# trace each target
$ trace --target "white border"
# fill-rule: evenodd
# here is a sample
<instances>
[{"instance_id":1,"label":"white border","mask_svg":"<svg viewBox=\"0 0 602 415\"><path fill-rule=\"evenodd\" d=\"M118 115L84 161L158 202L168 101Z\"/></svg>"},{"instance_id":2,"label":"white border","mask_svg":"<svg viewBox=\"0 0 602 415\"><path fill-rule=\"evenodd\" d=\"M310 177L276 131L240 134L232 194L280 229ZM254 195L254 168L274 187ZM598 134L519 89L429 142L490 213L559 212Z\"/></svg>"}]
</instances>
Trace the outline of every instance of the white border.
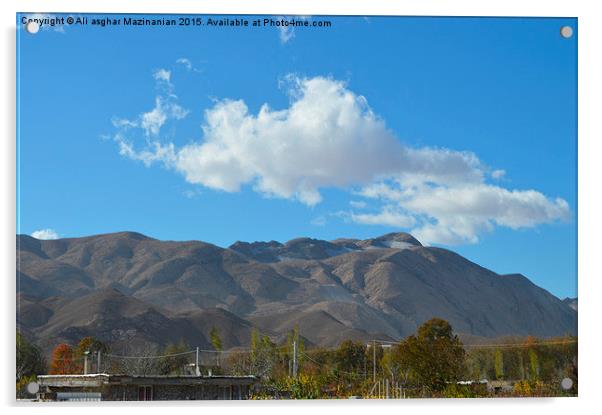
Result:
<instances>
[{"instance_id":1,"label":"white border","mask_svg":"<svg viewBox=\"0 0 602 415\"><path fill-rule=\"evenodd\" d=\"M171 0L163 2L140 1L127 3L122 0L87 1L63 0L3 0L0 4L2 11L2 48L1 63L3 96L0 102L3 129L1 174L2 216L2 235L0 250L4 298L2 327L1 402L9 412L30 411L41 405L14 405L14 392L15 235L15 13L19 11L44 12L230 13L234 14L365 15L443 15L466 16L551 16L578 17L579 43L579 201L578 209L579 221L579 361L579 399L545 399L433 400L391 401L250 402L238 403L173 403L144 406L145 413L163 414L166 408L176 406L182 411L231 411L250 413L304 413L317 410L340 410L354 414L364 413L372 409L384 412L417 411L455 413L501 413L531 411L562 414L599 411L602 381L600 319L602 312L600 305L602 272L599 259L602 207L600 193L602 175L600 157L602 136L599 121L602 117L601 82L602 20L595 1L556 0L538 1L514 0L499 1L459 0L454 1L434 0L243 0L211 1ZM60 413L104 413L108 411L141 410L140 404L119 405L111 404L94 407L45 405L42 410Z\"/></svg>"}]
</instances>

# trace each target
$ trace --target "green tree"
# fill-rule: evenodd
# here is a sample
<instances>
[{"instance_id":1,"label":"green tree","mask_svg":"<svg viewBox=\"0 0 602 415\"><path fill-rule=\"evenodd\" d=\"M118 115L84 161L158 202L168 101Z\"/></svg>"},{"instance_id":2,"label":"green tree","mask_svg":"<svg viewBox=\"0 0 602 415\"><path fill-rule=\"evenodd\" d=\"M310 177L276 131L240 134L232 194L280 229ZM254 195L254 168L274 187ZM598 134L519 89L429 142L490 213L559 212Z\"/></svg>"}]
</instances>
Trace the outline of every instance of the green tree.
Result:
<instances>
[{"instance_id":1,"label":"green tree","mask_svg":"<svg viewBox=\"0 0 602 415\"><path fill-rule=\"evenodd\" d=\"M426 322L418 328L417 334L410 336L398 346L396 353L401 367L408 371L418 384L432 391L438 392L444 389L448 382L453 382L459 380L465 367L465 352L459 339L453 332L451 325L445 320L435 318Z\"/></svg>"},{"instance_id":2,"label":"green tree","mask_svg":"<svg viewBox=\"0 0 602 415\"><path fill-rule=\"evenodd\" d=\"M529 357L530 379L533 380L537 380L539 377L539 360L538 355L535 349L530 349L528 353Z\"/></svg>"},{"instance_id":3,"label":"green tree","mask_svg":"<svg viewBox=\"0 0 602 415\"><path fill-rule=\"evenodd\" d=\"M276 361L276 354L277 356L276 346L266 334L262 336L256 328L253 328L251 335L251 348L250 371L251 373L261 377L267 377Z\"/></svg>"},{"instance_id":4,"label":"green tree","mask_svg":"<svg viewBox=\"0 0 602 415\"><path fill-rule=\"evenodd\" d=\"M210 340L213 347L216 351L216 364L219 368L220 364L220 361L221 353L223 349L222 339L221 339L219 331L216 327L212 327L211 331L210 332Z\"/></svg>"},{"instance_id":5,"label":"green tree","mask_svg":"<svg viewBox=\"0 0 602 415\"><path fill-rule=\"evenodd\" d=\"M17 383L24 378L30 378L39 374L43 374L47 371L46 362L39 348L30 342L17 331L16 338L16 379Z\"/></svg>"},{"instance_id":6,"label":"green tree","mask_svg":"<svg viewBox=\"0 0 602 415\"><path fill-rule=\"evenodd\" d=\"M305 346L304 342L299 333L299 328L297 324L295 324L292 330L288 333L287 340L287 347L286 354L290 365L292 365L293 358L294 348L293 344L296 343L297 355L297 364L300 368L303 361L303 357L305 350Z\"/></svg>"},{"instance_id":7,"label":"green tree","mask_svg":"<svg viewBox=\"0 0 602 415\"><path fill-rule=\"evenodd\" d=\"M164 357L159 360L158 366L158 370L161 374L168 375L179 375L186 374L186 368L190 358L188 353L191 349L183 339L178 343L169 343L163 351Z\"/></svg>"},{"instance_id":8,"label":"green tree","mask_svg":"<svg viewBox=\"0 0 602 415\"><path fill-rule=\"evenodd\" d=\"M222 339L221 339L219 331L216 327L212 327L211 331L210 332L210 340L212 345L216 351L222 351L223 349Z\"/></svg>"},{"instance_id":9,"label":"green tree","mask_svg":"<svg viewBox=\"0 0 602 415\"><path fill-rule=\"evenodd\" d=\"M364 344L350 340L346 340L340 344L339 348L335 351L335 360L337 369L342 371L356 373L363 372L365 366L366 348Z\"/></svg>"},{"instance_id":10,"label":"green tree","mask_svg":"<svg viewBox=\"0 0 602 415\"><path fill-rule=\"evenodd\" d=\"M504 376L504 365L503 354L501 350L497 349L494 354L494 365L495 375L496 379L502 379Z\"/></svg>"}]
</instances>

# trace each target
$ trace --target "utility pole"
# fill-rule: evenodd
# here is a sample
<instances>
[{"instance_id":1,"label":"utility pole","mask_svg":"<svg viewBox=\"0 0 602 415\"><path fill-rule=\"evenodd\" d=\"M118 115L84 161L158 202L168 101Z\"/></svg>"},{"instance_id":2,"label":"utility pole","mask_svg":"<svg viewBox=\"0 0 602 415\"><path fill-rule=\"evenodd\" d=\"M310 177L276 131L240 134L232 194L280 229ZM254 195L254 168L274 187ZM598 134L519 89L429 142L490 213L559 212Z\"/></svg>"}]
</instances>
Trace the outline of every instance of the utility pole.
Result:
<instances>
[{"instance_id":1,"label":"utility pole","mask_svg":"<svg viewBox=\"0 0 602 415\"><path fill-rule=\"evenodd\" d=\"M297 340L293 341L293 377L296 378L297 376L297 363L298 365L297 358Z\"/></svg>"},{"instance_id":2,"label":"utility pole","mask_svg":"<svg viewBox=\"0 0 602 415\"><path fill-rule=\"evenodd\" d=\"M199 348L197 345L196 350L195 368L195 370L196 376L200 376L199 359Z\"/></svg>"},{"instance_id":3,"label":"utility pole","mask_svg":"<svg viewBox=\"0 0 602 415\"><path fill-rule=\"evenodd\" d=\"M389 388L389 380L387 377L385 380L385 399L390 399Z\"/></svg>"},{"instance_id":4,"label":"utility pole","mask_svg":"<svg viewBox=\"0 0 602 415\"><path fill-rule=\"evenodd\" d=\"M97 373L102 373L101 370L101 352L99 349L97 352Z\"/></svg>"}]
</instances>

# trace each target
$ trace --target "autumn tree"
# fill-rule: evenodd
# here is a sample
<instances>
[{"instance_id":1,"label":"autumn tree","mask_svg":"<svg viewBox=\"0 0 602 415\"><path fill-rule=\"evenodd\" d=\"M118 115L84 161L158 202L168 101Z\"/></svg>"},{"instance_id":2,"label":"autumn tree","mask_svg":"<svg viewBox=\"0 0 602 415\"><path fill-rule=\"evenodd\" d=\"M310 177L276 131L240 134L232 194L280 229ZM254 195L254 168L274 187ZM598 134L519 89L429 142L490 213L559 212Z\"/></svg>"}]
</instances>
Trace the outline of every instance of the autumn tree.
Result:
<instances>
[{"instance_id":1,"label":"autumn tree","mask_svg":"<svg viewBox=\"0 0 602 415\"><path fill-rule=\"evenodd\" d=\"M69 344L62 343L55 347L52 353L52 358L50 366L50 374L72 374L79 373L80 369L74 353L73 349Z\"/></svg>"},{"instance_id":2,"label":"autumn tree","mask_svg":"<svg viewBox=\"0 0 602 415\"><path fill-rule=\"evenodd\" d=\"M74 358L78 361L82 361L85 357L87 351L89 360L89 370L92 370L93 364L96 368L96 372L100 372L102 368L96 367L98 364L98 354L100 353L106 355L109 351L109 347L105 344L99 340L93 337L89 336L81 339L74 351Z\"/></svg>"},{"instance_id":3,"label":"autumn tree","mask_svg":"<svg viewBox=\"0 0 602 415\"><path fill-rule=\"evenodd\" d=\"M83 356L87 350L91 354L95 354L98 352L105 354L109 352L108 346L101 341L93 337L89 336L81 339L77 346L75 350L75 354L79 356Z\"/></svg>"}]
</instances>

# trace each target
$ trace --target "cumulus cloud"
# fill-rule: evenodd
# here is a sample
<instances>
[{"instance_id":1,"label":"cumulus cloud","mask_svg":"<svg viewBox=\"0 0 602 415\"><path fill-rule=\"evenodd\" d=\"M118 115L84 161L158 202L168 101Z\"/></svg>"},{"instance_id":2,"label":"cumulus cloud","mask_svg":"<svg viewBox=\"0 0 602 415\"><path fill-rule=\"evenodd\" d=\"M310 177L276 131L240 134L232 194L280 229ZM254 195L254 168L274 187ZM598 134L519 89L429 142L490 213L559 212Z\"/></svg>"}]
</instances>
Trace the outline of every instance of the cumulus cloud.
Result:
<instances>
[{"instance_id":1,"label":"cumulus cloud","mask_svg":"<svg viewBox=\"0 0 602 415\"><path fill-rule=\"evenodd\" d=\"M205 113L204 141L187 145L178 151L174 168L182 173L188 182L230 192L238 191L245 184L252 184L255 190L265 195L286 198L293 198L311 206L323 200L319 189L329 187L347 187L360 184L369 184L379 177L398 176L409 182L419 180L437 180L443 183L479 181L482 176L477 158L473 154L442 149L425 148L415 149L402 146L385 124L369 107L365 98L348 90L343 82L322 77L308 78L288 77L287 82L291 103L287 109L275 110L264 104L256 115L250 113L244 100L220 100Z\"/></svg>"},{"instance_id":2,"label":"cumulus cloud","mask_svg":"<svg viewBox=\"0 0 602 415\"><path fill-rule=\"evenodd\" d=\"M58 239L59 237L58 233L52 229L48 228L47 229L43 229L34 231L31 235L33 237L37 239L44 240L51 240Z\"/></svg>"},{"instance_id":3,"label":"cumulus cloud","mask_svg":"<svg viewBox=\"0 0 602 415\"><path fill-rule=\"evenodd\" d=\"M502 178L501 170L488 174L491 170L472 152L430 147L415 148L402 144L379 116L375 114L364 97L351 91L344 82L324 77L305 78L289 76L281 83L290 97L290 104L285 109L274 109L265 103L255 115L243 100L221 99L205 111L202 127L203 139L181 147L159 140L159 130L166 120L183 118L187 113L171 99L157 98L154 110L141 115L136 122L145 133L147 145L138 150L126 137L133 123L117 122L119 131L115 136L123 156L151 165L158 162L182 175L188 183L228 192L236 192L246 185L265 196L297 200L312 207L322 200L322 188L337 188L349 190L357 196L375 200L381 205L376 212L346 212L346 218L357 223L410 229L426 243L451 243L477 242L480 234L501 225L515 229L566 219L569 214L568 204L562 199L551 199L534 190L510 190L487 183L487 177ZM352 209L366 208L362 201L352 201Z\"/></svg>"},{"instance_id":4,"label":"cumulus cloud","mask_svg":"<svg viewBox=\"0 0 602 415\"><path fill-rule=\"evenodd\" d=\"M398 207L419 220L422 225L412 230L413 234L425 243L434 243L455 244L467 242L472 243L478 242L479 234L493 229L495 225L508 227L513 229L530 228L545 223L568 219L570 210L567 202L560 198L550 199L541 193L534 190L511 190L484 183L444 186L432 184L409 187L399 182L391 184L380 183L367 188L361 193L368 197L380 199L387 203L395 202Z\"/></svg>"}]
</instances>

